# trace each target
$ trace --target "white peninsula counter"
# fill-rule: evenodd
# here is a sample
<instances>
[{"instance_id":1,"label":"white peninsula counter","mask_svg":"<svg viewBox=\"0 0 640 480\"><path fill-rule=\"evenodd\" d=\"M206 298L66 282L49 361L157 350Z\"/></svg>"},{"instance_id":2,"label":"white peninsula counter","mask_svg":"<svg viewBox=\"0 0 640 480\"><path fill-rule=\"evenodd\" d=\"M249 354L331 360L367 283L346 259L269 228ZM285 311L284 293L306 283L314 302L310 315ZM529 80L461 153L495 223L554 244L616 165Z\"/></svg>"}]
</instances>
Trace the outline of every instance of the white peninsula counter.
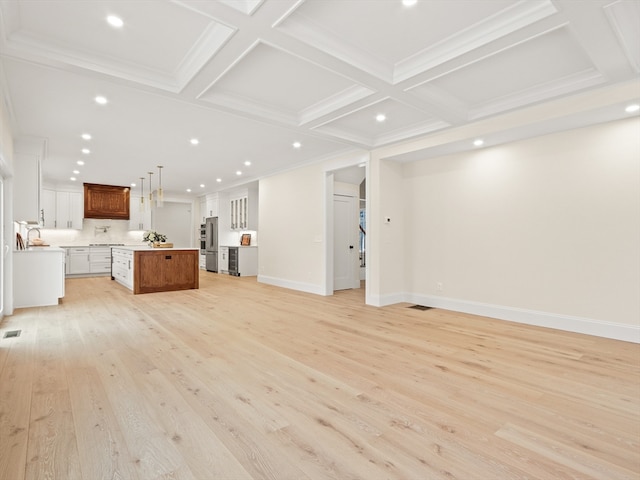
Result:
<instances>
[{"instance_id":1,"label":"white peninsula counter","mask_svg":"<svg viewBox=\"0 0 640 480\"><path fill-rule=\"evenodd\" d=\"M18 308L57 305L65 293L65 250L57 247L30 247L25 250L14 251L13 262L14 307Z\"/></svg>"},{"instance_id":2,"label":"white peninsula counter","mask_svg":"<svg viewBox=\"0 0 640 480\"><path fill-rule=\"evenodd\" d=\"M147 246L122 246L112 248L112 263L111 278L132 291L136 294L180 290L199 288L199 248L151 248Z\"/></svg>"}]
</instances>

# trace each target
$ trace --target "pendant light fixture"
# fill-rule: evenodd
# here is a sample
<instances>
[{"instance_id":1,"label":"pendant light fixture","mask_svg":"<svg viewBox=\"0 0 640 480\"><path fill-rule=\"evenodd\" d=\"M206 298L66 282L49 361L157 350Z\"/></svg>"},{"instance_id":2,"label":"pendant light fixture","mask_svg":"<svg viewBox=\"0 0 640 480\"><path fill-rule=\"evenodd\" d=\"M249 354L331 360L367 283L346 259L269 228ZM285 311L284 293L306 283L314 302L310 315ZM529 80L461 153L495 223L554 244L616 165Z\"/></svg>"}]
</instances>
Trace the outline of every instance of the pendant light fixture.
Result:
<instances>
[{"instance_id":1,"label":"pendant light fixture","mask_svg":"<svg viewBox=\"0 0 640 480\"><path fill-rule=\"evenodd\" d=\"M158 169L159 181L157 193L157 197L156 204L159 208L163 207L163 201L162 176L162 170L163 166L159 165L157 167Z\"/></svg>"},{"instance_id":2,"label":"pendant light fixture","mask_svg":"<svg viewBox=\"0 0 640 480\"><path fill-rule=\"evenodd\" d=\"M148 173L149 175L149 207L151 210L152 206L153 196L152 184L151 179L153 174L154 173L149 171Z\"/></svg>"},{"instance_id":3,"label":"pendant light fixture","mask_svg":"<svg viewBox=\"0 0 640 480\"><path fill-rule=\"evenodd\" d=\"M140 212L144 212L145 210L145 205L144 186L144 177L140 177L141 183L141 189L140 202L139 206Z\"/></svg>"}]
</instances>

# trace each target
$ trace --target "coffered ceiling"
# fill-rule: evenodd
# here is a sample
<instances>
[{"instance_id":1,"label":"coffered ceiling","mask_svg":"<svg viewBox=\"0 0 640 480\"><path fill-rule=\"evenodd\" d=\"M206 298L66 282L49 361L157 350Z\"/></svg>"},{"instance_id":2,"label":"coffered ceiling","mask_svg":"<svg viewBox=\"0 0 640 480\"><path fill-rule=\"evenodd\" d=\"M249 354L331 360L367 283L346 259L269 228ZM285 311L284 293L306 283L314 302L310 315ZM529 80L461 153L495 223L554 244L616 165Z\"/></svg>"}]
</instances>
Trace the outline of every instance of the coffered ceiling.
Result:
<instances>
[{"instance_id":1,"label":"coffered ceiling","mask_svg":"<svg viewBox=\"0 0 640 480\"><path fill-rule=\"evenodd\" d=\"M630 83L640 99L640 2L636 0L419 0L414 6L404 6L401 0L85 0L0 0L0 78L15 135L47 139L48 156L42 168L46 183L67 185L70 181L127 185L163 165L163 185L168 194L195 195L227 188L285 169L352 151L372 150L408 140L436 135L522 109ZM625 115L624 111L603 116L599 104L599 116L583 108L581 119L565 123L555 120L553 130ZM122 18L123 26L115 29L105 21L110 14ZM540 119L529 130L529 135L540 134ZM94 103L96 95L107 97L106 106ZM447 153L447 146L440 142L434 153ZM522 124L517 136L527 136L527 124ZM508 129L504 129L499 141L509 141ZM452 138L450 143L460 149L461 138ZM90 141L81 139L81 133L91 133Z\"/></svg>"}]
</instances>

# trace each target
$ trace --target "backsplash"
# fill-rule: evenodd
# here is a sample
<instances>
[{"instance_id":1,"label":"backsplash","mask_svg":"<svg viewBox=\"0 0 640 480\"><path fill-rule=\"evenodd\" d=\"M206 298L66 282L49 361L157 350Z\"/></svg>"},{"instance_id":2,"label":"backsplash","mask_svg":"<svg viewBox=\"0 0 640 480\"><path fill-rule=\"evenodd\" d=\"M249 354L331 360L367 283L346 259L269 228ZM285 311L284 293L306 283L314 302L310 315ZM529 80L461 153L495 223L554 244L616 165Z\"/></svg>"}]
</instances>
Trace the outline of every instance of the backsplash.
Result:
<instances>
[{"instance_id":1,"label":"backsplash","mask_svg":"<svg viewBox=\"0 0 640 480\"><path fill-rule=\"evenodd\" d=\"M83 219L83 230L61 229L48 229L40 228L40 237L47 243L52 246L85 246L90 244L105 243L121 243L127 245L137 245L146 243L142 240L145 231L129 231L129 221L125 220L97 219ZM26 231L20 232L26 241ZM32 238L38 233L34 232L31 236Z\"/></svg>"}]
</instances>

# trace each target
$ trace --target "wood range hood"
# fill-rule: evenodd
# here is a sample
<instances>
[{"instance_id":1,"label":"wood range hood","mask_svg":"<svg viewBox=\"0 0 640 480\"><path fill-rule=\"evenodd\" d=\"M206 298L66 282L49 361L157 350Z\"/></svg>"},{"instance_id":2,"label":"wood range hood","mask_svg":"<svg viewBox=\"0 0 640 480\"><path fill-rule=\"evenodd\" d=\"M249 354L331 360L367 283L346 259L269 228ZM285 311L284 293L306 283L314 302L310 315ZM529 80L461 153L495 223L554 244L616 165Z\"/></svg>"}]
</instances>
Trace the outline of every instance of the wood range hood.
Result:
<instances>
[{"instance_id":1,"label":"wood range hood","mask_svg":"<svg viewBox=\"0 0 640 480\"><path fill-rule=\"evenodd\" d=\"M130 220L130 187L84 183L84 218Z\"/></svg>"}]
</instances>

